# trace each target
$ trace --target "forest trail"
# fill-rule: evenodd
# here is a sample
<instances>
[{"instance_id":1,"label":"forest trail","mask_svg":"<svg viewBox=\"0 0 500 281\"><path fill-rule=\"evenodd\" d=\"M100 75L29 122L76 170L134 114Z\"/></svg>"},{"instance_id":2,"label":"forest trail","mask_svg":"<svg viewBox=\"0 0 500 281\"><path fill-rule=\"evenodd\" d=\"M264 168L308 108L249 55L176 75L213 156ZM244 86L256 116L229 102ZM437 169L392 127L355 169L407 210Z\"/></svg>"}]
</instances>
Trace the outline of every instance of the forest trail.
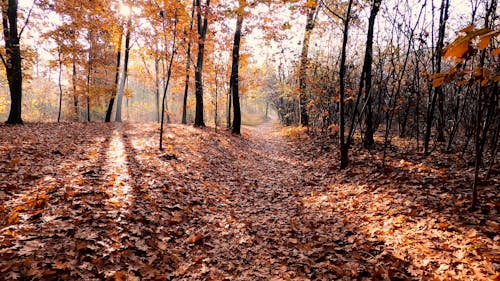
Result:
<instances>
[{"instance_id":1,"label":"forest trail","mask_svg":"<svg viewBox=\"0 0 500 281\"><path fill-rule=\"evenodd\" d=\"M443 167L441 163L454 163L452 159L429 159L427 163L420 160L388 158L388 172L380 173L371 152L359 152L352 162L354 168L338 171L335 150L325 141L318 143L304 136L294 139L282 135L281 128L271 121L255 127L244 127L242 136L235 136L224 130L216 132L211 128L200 129L181 125L167 125L165 132L165 151L158 151L158 124L109 124L99 123L27 124L23 126L0 126L0 273L0 280L177 280L418 280L452 276L464 280L481 280L495 275L498 270L498 235L499 217L495 209L498 179L493 179L482 187L482 202L491 210L472 213L463 212L470 200L460 194L466 194L468 179L460 169Z\"/></svg>"}]
</instances>

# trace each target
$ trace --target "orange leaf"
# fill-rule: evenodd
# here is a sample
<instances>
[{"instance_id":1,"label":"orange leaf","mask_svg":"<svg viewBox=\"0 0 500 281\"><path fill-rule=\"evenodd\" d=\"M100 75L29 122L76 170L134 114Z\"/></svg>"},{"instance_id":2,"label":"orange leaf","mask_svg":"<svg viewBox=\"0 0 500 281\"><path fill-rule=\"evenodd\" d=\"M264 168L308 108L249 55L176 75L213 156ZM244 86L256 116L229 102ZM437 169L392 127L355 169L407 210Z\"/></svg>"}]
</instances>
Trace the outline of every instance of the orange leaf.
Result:
<instances>
[{"instance_id":1,"label":"orange leaf","mask_svg":"<svg viewBox=\"0 0 500 281\"><path fill-rule=\"evenodd\" d=\"M444 83L445 77L439 77L441 78L434 79L432 82L432 86L435 87L439 87Z\"/></svg>"},{"instance_id":2,"label":"orange leaf","mask_svg":"<svg viewBox=\"0 0 500 281\"><path fill-rule=\"evenodd\" d=\"M13 212L11 212L7 218L7 223L10 224L15 224L19 222L19 212L15 211Z\"/></svg>"},{"instance_id":3,"label":"orange leaf","mask_svg":"<svg viewBox=\"0 0 500 281\"><path fill-rule=\"evenodd\" d=\"M127 280L127 273L124 271L119 271L115 273L115 281L123 281Z\"/></svg>"},{"instance_id":4,"label":"orange leaf","mask_svg":"<svg viewBox=\"0 0 500 281\"><path fill-rule=\"evenodd\" d=\"M430 76L431 79L435 79L440 78L446 76L446 74L444 73L435 73Z\"/></svg>"},{"instance_id":5,"label":"orange leaf","mask_svg":"<svg viewBox=\"0 0 500 281\"><path fill-rule=\"evenodd\" d=\"M468 33L473 31L475 27L474 25L470 25L466 27L459 31L459 32L464 33Z\"/></svg>"},{"instance_id":6,"label":"orange leaf","mask_svg":"<svg viewBox=\"0 0 500 281\"><path fill-rule=\"evenodd\" d=\"M462 60L462 57L466 54L469 49L469 41L467 40L461 39L463 40L458 40L449 45L445 48L443 57L446 58L452 59L458 62Z\"/></svg>"},{"instance_id":7,"label":"orange leaf","mask_svg":"<svg viewBox=\"0 0 500 281\"><path fill-rule=\"evenodd\" d=\"M202 235L198 234L194 234L190 236L187 241L190 244L195 244L199 242L200 242L203 237Z\"/></svg>"},{"instance_id":8,"label":"orange leaf","mask_svg":"<svg viewBox=\"0 0 500 281\"><path fill-rule=\"evenodd\" d=\"M491 55L494 56L500 55L500 48L496 48L496 49L491 50Z\"/></svg>"},{"instance_id":9,"label":"orange leaf","mask_svg":"<svg viewBox=\"0 0 500 281\"><path fill-rule=\"evenodd\" d=\"M477 44L477 47L480 49L478 50L483 50L490 44L491 40L491 36L489 35L484 35L486 36L481 36Z\"/></svg>"}]
</instances>

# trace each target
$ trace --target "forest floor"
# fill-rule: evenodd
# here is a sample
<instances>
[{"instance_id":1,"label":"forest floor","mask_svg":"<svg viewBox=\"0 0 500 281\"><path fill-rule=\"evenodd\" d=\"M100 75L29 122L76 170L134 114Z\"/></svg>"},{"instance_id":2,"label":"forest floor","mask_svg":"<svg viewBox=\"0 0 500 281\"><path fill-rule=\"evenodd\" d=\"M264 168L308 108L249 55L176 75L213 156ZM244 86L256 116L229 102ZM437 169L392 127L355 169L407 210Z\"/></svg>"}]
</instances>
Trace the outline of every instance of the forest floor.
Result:
<instances>
[{"instance_id":1,"label":"forest floor","mask_svg":"<svg viewBox=\"0 0 500 281\"><path fill-rule=\"evenodd\" d=\"M336 145L299 134L284 133L273 123L244 128L242 137L234 136L223 130L216 132L211 128L199 129L191 126L173 125L166 126L165 151L158 151L158 124L49 123L18 126L0 125L0 280L480 280L500 278L500 252L499 179L497 165L489 180L482 180L480 188L480 208L475 212L468 211L473 168L454 154L446 155L435 152L426 158L393 146L389 151L384 169L380 168L381 150L353 150L350 169L339 171Z\"/></svg>"}]
</instances>

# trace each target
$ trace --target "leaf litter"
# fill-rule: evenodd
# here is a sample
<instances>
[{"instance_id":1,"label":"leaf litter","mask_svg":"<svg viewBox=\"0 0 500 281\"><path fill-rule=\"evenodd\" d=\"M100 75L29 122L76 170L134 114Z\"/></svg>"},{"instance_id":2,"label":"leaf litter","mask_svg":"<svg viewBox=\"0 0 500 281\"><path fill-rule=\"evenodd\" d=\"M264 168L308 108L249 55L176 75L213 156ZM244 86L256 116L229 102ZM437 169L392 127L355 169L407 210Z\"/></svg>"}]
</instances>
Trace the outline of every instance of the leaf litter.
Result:
<instances>
[{"instance_id":1,"label":"leaf litter","mask_svg":"<svg viewBox=\"0 0 500 281\"><path fill-rule=\"evenodd\" d=\"M481 187L481 209L475 212L466 211L470 197L471 170L451 155L432 155L428 158L409 157L402 159L401 153L389 152L386 168L380 169L378 152L361 150L353 152L351 168L339 172L335 144L306 137L283 137L277 128L268 123L255 128L245 128L241 138L227 132L176 125L167 125L166 151L157 151L157 124L134 124L64 123L60 124L28 124L24 126L0 126L0 263L0 280L451 280L498 280L500 269L498 176L485 180Z\"/></svg>"}]
</instances>

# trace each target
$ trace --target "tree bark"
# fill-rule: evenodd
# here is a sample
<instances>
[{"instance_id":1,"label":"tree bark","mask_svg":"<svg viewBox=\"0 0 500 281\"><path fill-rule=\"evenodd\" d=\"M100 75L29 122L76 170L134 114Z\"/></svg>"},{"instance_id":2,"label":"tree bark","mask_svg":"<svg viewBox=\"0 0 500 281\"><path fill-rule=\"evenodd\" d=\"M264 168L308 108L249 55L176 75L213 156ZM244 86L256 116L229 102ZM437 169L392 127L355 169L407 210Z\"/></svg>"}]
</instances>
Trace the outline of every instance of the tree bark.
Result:
<instances>
[{"instance_id":1,"label":"tree bark","mask_svg":"<svg viewBox=\"0 0 500 281\"><path fill-rule=\"evenodd\" d=\"M63 94L62 85L62 55L62 51L60 47L58 47L58 71L58 82L59 96L58 115L57 122L59 123L61 119L62 107L62 98Z\"/></svg>"},{"instance_id":2,"label":"tree bark","mask_svg":"<svg viewBox=\"0 0 500 281\"><path fill-rule=\"evenodd\" d=\"M75 117L75 121L78 121L79 119L78 105L77 86L77 79L76 64L76 60L77 59L73 58L72 67L72 78L73 98L73 102Z\"/></svg>"},{"instance_id":3,"label":"tree bark","mask_svg":"<svg viewBox=\"0 0 500 281\"><path fill-rule=\"evenodd\" d=\"M346 63L346 57L350 16L352 5L353 0L349 0L346 14L344 20L343 19L344 25L343 36L341 56L339 75L340 84L339 89L340 98L339 105L339 120L340 134L339 138L340 146L340 169L344 169L348 167L349 161L348 153L349 147L345 140L345 85Z\"/></svg>"},{"instance_id":4,"label":"tree bark","mask_svg":"<svg viewBox=\"0 0 500 281\"><path fill-rule=\"evenodd\" d=\"M165 82L163 95L162 100L161 123L160 130L160 134L159 149L162 150L163 148L163 140L164 120L165 110L166 98L170 80L171 76L173 62L176 52L176 48L177 26L178 21L177 14L177 8L175 11L174 17L173 36L171 48L171 55L169 59L166 51L166 59L169 63L168 65L166 81ZM165 25L165 18L163 18L163 29L165 42L165 46L167 46L167 41Z\"/></svg>"},{"instance_id":5,"label":"tree bark","mask_svg":"<svg viewBox=\"0 0 500 281\"><path fill-rule=\"evenodd\" d=\"M159 76L160 72L159 65L160 59L156 57L154 62L155 64L155 103L157 114L156 119L157 117L157 122L160 122L161 115L160 108L160 81Z\"/></svg>"},{"instance_id":6,"label":"tree bark","mask_svg":"<svg viewBox=\"0 0 500 281\"><path fill-rule=\"evenodd\" d=\"M313 0L313 4L307 10L307 18L305 30L302 47L301 53L299 75L299 87L300 121L300 125L307 127L309 124L309 117L307 109L308 100L307 93L307 80L308 58L309 46L312 30L314 29L316 17L319 10L317 1Z\"/></svg>"},{"instance_id":7,"label":"tree bark","mask_svg":"<svg viewBox=\"0 0 500 281\"><path fill-rule=\"evenodd\" d=\"M440 85L439 87L434 88L434 93L431 97L431 101L429 107L427 111L426 122L426 129L424 139L424 154L429 154L429 146L431 135L435 109L437 102L439 109L440 116L438 119L438 132L437 141L444 141L444 104L442 88ZM441 72L441 59L442 53L444 46L444 39L445 33L446 23L448 19L448 14L449 0L442 0L441 4L439 21L440 23L438 35L438 40L436 46L435 57L436 67L435 72L437 73Z\"/></svg>"},{"instance_id":8,"label":"tree bark","mask_svg":"<svg viewBox=\"0 0 500 281\"><path fill-rule=\"evenodd\" d=\"M195 70L195 92L196 102L195 121L194 126L199 127L205 127L204 118L203 93L203 79L202 75L203 71L204 54L206 34L207 33L208 21L206 13L202 17L201 4L201 0L195 0L196 6L198 32L199 38L198 45L198 49L197 64ZM208 8L210 4L210 0L206 0L206 8Z\"/></svg>"},{"instance_id":9,"label":"tree bark","mask_svg":"<svg viewBox=\"0 0 500 281\"><path fill-rule=\"evenodd\" d=\"M350 147L355 129L357 109L364 89L364 95L366 100L367 116L365 125L370 133L364 141L364 147L371 147L374 143L373 137L372 108L372 103L371 86L372 80L373 42L374 26L376 17L380 7L382 0L373 0L368 24L368 31L367 35L365 53L361 76L359 88L353 115L351 122L350 131L348 137L347 143Z\"/></svg>"},{"instance_id":10,"label":"tree bark","mask_svg":"<svg viewBox=\"0 0 500 281\"><path fill-rule=\"evenodd\" d=\"M241 130L241 113L239 97L239 60L240 56L239 52L240 48L241 34L244 16L244 9L246 4L246 0L239 0L239 8L237 14L236 28L235 30L233 47L232 54L232 64L230 82L230 90L232 94L233 104L233 121L232 132L239 135Z\"/></svg>"},{"instance_id":11,"label":"tree bark","mask_svg":"<svg viewBox=\"0 0 500 281\"><path fill-rule=\"evenodd\" d=\"M125 37L124 61L123 66L122 75L117 95L117 102L116 111L115 122L122 122L122 116L121 116L124 91L127 78L128 70L128 65L130 46L130 36L131 20L130 17L127 26L127 31Z\"/></svg>"},{"instance_id":12,"label":"tree bark","mask_svg":"<svg viewBox=\"0 0 500 281\"><path fill-rule=\"evenodd\" d=\"M189 86L190 77L191 57L191 41L189 38L188 45L186 52L186 66L185 70L186 74L185 80L184 91L183 101L182 114L181 123L183 124L187 124L187 102ZM195 0L193 0L192 7L190 22L190 27L189 29L190 33L192 32L194 20L195 7L196 5Z\"/></svg>"},{"instance_id":13,"label":"tree bark","mask_svg":"<svg viewBox=\"0 0 500 281\"><path fill-rule=\"evenodd\" d=\"M121 46L122 42L123 32L120 32L118 47L116 55L115 81L114 82L112 95L109 102L105 118L105 122L110 122L111 120L111 116L116 95L116 93L118 89L120 70L121 58Z\"/></svg>"},{"instance_id":14,"label":"tree bark","mask_svg":"<svg viewBox=\"0 0 500 281\"><path fill-rule=\"evenodd\" d=\"M20 37L17 26L17 20L18 0L8 0L6 6L4 0L1 7L2 11L2 21L5 45L5 57L1 55L1 59L5 67L10 92L11 104L7 124L23 124L22 116L22 73L21 62Z\"/></svg>"}]
</instances>

